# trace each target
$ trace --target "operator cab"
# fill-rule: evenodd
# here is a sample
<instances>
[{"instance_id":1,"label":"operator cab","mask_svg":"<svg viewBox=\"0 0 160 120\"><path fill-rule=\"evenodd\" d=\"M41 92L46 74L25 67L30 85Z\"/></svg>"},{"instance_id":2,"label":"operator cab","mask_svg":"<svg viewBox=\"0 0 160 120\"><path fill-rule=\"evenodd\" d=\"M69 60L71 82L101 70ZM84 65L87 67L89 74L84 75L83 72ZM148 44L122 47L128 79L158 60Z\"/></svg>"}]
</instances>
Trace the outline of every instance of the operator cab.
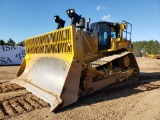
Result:
<instances>
[{"instance_id":1,"label":"operator cab","mask_svg":"<svg viewBox=\"0 0 160 120\"><path fill-rule=\"evenodd\" d=\"M89 28L90 18L89 18L87 22L87 26L86 30L87 32L91 32L98 33L98 48L99 50L103 50L110 49L111 47L111 38L115 38L119 37L119 33L118 35L119 29L119 25L118 23L104 22L96 22L91 24L91 28ZM77 27L76 28L84 29L85 27L85 19L80 15L76 14L74 9L68 9L66 12L69 18L70 17L72 19L71 24L73 24Z\"/></svg>"},{"instance_id":2,"label":"operator cab","mask_svg":"<svg viewBox=\"0 0 160 120\"><path fill-rule=\"evenodd\" d=\"M118 33L119 29L117 24L116 23L106 22L94 22L96 23L92 23L91 26L91 31L99 33L98 34L98 46L99 50L103 50L110 49L111 47L111 38L116 38L118 37Z\"/></svg>"},{"instance_id":3,"label":"operator cab","mask_svg":"<svg viewBox=\"0 0 160 120\"><path fill-rule=\"evenodd\" d=\"M88 35L91 35L91 32L97 33L98 35L98 49L100 50L104 50L111 49L111 40L129 40L127 37L128 33L130 37L130 42L131 40L132 24L129 23L123 20L121 24L118 23L106 22L105 21L92 23L90 28L89 29L90 17L87 22L87 26L86 31ZM85 18L84 18L80 15L76 14L74 9L68 9L66 12L69 18L70 16L71 20L71 25L75 25L77 29L78 28L82 30L85 28ZM64 27L65 21L60 18L60 17L56 15L55 18L55 22L59 23L57 29L59 29ZM128 30L127 32L128 26L130 26L130 33ZM124 39L123 33L125 33L125 37Z\"/></svg>"}]
</instances>

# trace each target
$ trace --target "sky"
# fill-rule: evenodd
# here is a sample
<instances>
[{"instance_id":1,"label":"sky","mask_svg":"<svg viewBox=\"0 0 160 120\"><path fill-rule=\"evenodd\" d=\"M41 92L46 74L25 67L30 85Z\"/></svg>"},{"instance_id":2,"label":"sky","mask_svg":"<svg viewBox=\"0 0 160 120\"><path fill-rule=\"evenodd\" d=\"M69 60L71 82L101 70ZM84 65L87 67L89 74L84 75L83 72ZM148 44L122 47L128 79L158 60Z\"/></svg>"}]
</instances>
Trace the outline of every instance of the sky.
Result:
<instances>
[{"instance_id":1,"label":"sky","mask_svg":"<svg viewBox=\"0 0 160 120\"><path fill-rule=\"evenodd\" d=\"M151 40L151 39L160 41L160 0L78 0L80 1L74 0L0 0L0 38L7 42L10 38L17 42L23 41L24 39L39 35L48 32L52 31L56 29L57 25L54 21L54 15L58 15L66 21L65 26L69 26L72 20L66 15L66 10L71 9L75 9L75 12L80 15L86 19L91 18L91 23L101 21L116 22L120 22L124 20L132 24L132 41Z\"/></svg>"}]
</instances>

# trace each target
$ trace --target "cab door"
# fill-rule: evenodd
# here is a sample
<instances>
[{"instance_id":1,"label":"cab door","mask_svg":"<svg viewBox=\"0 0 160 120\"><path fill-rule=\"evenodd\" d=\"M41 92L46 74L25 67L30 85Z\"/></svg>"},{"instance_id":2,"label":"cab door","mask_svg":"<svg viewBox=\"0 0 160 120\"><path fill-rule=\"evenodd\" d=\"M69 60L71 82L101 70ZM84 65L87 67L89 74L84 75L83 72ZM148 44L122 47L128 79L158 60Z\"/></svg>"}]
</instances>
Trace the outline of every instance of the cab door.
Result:
<instances>
[{"instance_id":1,"label":"cab door","mask_svg":"<svg viewBox=\"0 0 160 120\"><path fill-rule=\"evenodd\" d=\"M98 48L99 50L103 50L110 49L111 45L110 41L111 43L111 28L106 24L99 24L98 27L98 45L99 43Z\"/></svg>"}]
</instances>

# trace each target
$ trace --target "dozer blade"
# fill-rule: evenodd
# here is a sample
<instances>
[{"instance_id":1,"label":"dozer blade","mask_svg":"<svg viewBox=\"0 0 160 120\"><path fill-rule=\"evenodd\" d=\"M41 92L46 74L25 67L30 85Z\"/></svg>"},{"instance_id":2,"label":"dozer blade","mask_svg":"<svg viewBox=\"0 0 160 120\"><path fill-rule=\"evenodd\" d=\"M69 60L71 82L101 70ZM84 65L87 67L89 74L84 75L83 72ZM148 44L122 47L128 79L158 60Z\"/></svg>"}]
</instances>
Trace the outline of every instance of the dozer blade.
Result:
<instances>
[{"instance_id":1,"label":"dozer blade","mask_svg":"<svg viewBox=\"0 0 160 120\"><path fill-rule=\"evenodd\" d=\"M76 30L75 26L70 26L65 28L64 28L47 33L31 38L29 38L25 40L26 52L27 53L25 57L17 74L18 78L15 79L10 82L12 82L16 83L24 87L38 97L42 99L51 105L51 111L55 110L57 107L60 108L64 107L68 105L77 101L78 97L79 86L81 73L82 69L82 65L78 58L74 56L80 54L75 53L76 49L75 44L75 39Z\"/></svg>"},{"instance_id":2,"label":"dozer blade","mask_svg":"<svg viewBox=\"0 0 160 120\"><path fill-rule=\"evenodd\" d=\"M70 61L63 58L58 55L49 55L43 54L45 55L40 55L36 54L38 55L32 55L32 56L29 60L25 59L23 61L22 66L19 71L19 75L22 71L23 72L20 76L12 81L13 82L18 84L24 87L35 95L42 99L51 105L51 107L50 111L53 111L59 104L61 108L75 102L78 98L78 94L80 78L82 67L80 63L76 60L72 60Z\"/></svg>"}]
</instances>

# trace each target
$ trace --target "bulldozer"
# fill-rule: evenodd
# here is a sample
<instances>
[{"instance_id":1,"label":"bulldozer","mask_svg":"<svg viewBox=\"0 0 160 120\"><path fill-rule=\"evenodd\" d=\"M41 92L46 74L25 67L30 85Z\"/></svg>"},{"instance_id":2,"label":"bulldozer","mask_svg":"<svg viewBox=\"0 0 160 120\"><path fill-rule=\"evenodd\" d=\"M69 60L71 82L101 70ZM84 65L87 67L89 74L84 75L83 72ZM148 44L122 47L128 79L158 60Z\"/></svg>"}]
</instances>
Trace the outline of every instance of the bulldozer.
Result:
<instances>
[{"instance_id":1,"label":"bulldozer","mask_svg":"<svg viewBox=\"0 0 160 120\"><path fill-rule=\"evenodd\" d=\"M148 54L148 58L155 59L160 59L160 54Z\"/></svg>"},{"instance_id":2,"label":"bulldozer","mask_svg":"<svg viewBox=\"0 0 160 120\"><path fill-rule=\"evenodd\" d=\"M132 24L123 20L121 23L108 22L104 21L95 22L90 24L91 18L85 23L85 18L77 14L74 9L68 9L66 12L71 19L71 23L68 27L64 27L65 21L61 19L57 14L55 17L55 21L58 25L56 30L40 35L31 38L25 39L26 55L22 62L19 70L17 74L17 78L11 81L12 82L24 87L35 95L42 99L51 105L50 111L54 111L60 109L73 103L77 101L81 97L88 95L96 91L106 87L117 82L122 81L130 80L135 81L139 79L139 68L137 64L136 60L132 52L133 50L133 46L131 42L131 36ZM128 30L130 27L130 31Z\"/></svg>"}]
</instances>

